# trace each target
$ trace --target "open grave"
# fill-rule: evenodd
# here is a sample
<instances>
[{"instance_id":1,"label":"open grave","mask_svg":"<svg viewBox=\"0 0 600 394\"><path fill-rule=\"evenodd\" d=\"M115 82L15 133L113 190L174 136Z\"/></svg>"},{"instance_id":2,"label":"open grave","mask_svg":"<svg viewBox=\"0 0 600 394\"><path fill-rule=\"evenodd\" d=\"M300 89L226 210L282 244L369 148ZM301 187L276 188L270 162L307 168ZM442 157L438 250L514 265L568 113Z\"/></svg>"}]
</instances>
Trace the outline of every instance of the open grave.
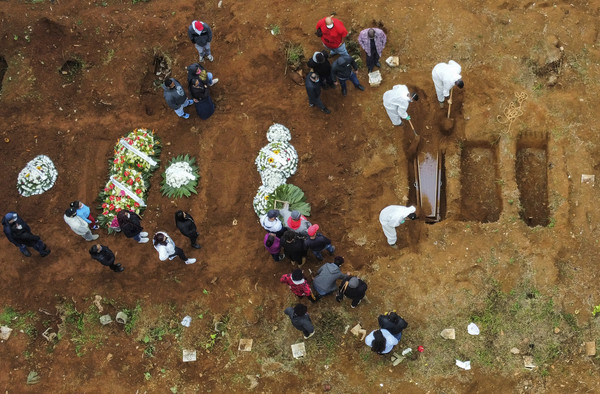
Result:
<instances>
[{"instance_id":1,"label":"open grave","mask_svg":"<svg viewBox=\"0 0 600 394\"><path fill-rule=\"evenodd\" d=\"M461 219L465 221L494 222L499 219L502 208L500 193L500 180L498 179L497 158L497 149L488 143L482 142L466 142L462 150L461 159L461 206L460 213Z\"/></svg>"},{"instance_id":2,"label":"open grave","mask_svg":"<svg viewBox=\"0 0 600 394\"><path fill-rule=\"evenodd\" d=\"M549 221L547 164L547 143L546 138L532 138L528 136L520 138L517 144L516 167L516 180L520 194L520 204L521 208L519 212L521 218L527 225L531 227L548 225Z\"/></svg>"}]
</instances>

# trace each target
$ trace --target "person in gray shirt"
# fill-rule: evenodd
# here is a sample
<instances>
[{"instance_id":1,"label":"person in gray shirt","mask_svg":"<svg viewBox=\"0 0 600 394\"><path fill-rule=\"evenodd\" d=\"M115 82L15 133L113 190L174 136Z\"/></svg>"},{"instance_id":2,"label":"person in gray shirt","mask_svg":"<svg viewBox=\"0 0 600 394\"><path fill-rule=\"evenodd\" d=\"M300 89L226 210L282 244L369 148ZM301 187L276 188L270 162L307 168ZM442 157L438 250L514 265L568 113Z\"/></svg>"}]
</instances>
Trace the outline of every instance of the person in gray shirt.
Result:
<instances>
[{"instance_id":1,"label":"person in gray shirt","mask_svg":"<svg viewBox=\"0 0 600 394\"><path fill-rule=\"evenodd\" d=\"M318 269L317 274L313 281L313 286L316 291L315 294L317 300L328 294L335 292L338 288L336 281L339 279L346 280L351 277L342 273L340 267L344 262L344 258L340 256L336 256L333 263L327 263L323 265Z\"/></svg>"}]
</instances>

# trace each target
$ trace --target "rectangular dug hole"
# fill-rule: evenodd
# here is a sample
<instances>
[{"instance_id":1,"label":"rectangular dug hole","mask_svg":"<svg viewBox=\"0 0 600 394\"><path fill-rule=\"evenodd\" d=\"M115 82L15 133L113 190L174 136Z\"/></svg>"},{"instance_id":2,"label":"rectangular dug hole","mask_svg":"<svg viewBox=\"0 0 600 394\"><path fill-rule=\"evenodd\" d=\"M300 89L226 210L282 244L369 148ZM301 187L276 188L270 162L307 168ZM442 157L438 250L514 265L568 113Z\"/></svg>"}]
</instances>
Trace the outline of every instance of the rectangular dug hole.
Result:
<instances>
[{"instance_id":1,"label":"rectangular dug hole","mask_svg":"<svg viewBox=\"0 0 600 394\"><path fill-rule=\"evenodd\" d=\"M461 157L461 220L467 221L494 222L499 219L502 208L500 185L498 174L497 161L497 149L492 147L489 143L481 142L466 142L462 150Z\"/></svg>"},{"instance_id":2,"label":"rectangular dug hole","mask_svg":"<svg viewBox=\"0 0 600 394\"><path fill-rule=\"evenodd\" d=\"M516 176L516 180L520 194L520 201L521 209L519 213L522 220L530 227L541 226L547 226L549 222L548 189L547 162L547 142L545 138L531 139L533 138L521 138L517 144L517 150L515 168Z\"/></svg>"}]
</instances>

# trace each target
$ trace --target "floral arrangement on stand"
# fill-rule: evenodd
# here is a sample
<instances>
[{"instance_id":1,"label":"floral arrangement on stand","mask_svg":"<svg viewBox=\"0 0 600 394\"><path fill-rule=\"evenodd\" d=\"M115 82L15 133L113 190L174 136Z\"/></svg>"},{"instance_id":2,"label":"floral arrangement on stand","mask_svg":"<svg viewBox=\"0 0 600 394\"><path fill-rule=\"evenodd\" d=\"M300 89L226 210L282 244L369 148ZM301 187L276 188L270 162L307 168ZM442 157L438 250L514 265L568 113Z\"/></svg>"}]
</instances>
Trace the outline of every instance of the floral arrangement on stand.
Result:
<instances>
[{"instance_id":1,"label":"floral arrangement on stand","mask_svg":"<svg viewBox=\"0 0 600 394\"><path fill-rule=\"evenodd\" d=\"M296 199L300 194L303 199L305 194L296 186L286 184L287 178L296 173L298 164L298 155L294 147L289 143L291 136L289 129L282 125L276 123L269 127L267 134L268 144L261 149L255 161L262 182L253 201L253 205L255 212L259 217L274 207L274 201L283 198L289 198L282 200L291 202L290 198ZM310 205L304 199L301 206L303 215L310 215ZM286 188L283 186L289 186L292 188ZM276 190L281 190L277 194ZM292 209L296 209L292 204ZM281 191L285 189L285 193Z\"/></svg>"},{"instance_id":2,"label":"floral arrangement on stand","mask_svg":"<svg viewBox=\"0 0 600 394\"><path fill-rule=\"evenodd\" d=\"M158 168L158 157L160 153L160 141L151 130L139 128L132 131L119 141L115 147L113 157L109 162L109 179L99 195L102 212L98 217L98 222L100 226L108 228L110 233L116 226L116 214L123 209L131 210L139 214L146 208L145 199L150 186L149 179L152 175L152 172Z\"/></svg>"},{"instance_id":3,"label":"floral arrangement on stand","mask_svg":"<svg viewBox=\"0 0 600 394\"><path fill-rule=\"evenodd\" d=\"M170 198L181 198L182 196L189 197L192 193L197 194L196 189L199 177L198 168L195 164L195 159L186 154L185 156L180 155L172 159L167 167L166 171L162 174L163 178L161 185L161 192L166 196Z\"/></svg>"},{"instance_id":4,"label":"floral arrangement on stand","mask_svg":"<svg viewBox=\"0 0 600 394\"><path fill-rule=\"evenodd\" d=\"M20 194L25 197L41 194L53 187L57 178L58 173L51 159L45 155L38 155L28 163L19 173L17 179L17 188Z\"/></svg>"}]
</instances>

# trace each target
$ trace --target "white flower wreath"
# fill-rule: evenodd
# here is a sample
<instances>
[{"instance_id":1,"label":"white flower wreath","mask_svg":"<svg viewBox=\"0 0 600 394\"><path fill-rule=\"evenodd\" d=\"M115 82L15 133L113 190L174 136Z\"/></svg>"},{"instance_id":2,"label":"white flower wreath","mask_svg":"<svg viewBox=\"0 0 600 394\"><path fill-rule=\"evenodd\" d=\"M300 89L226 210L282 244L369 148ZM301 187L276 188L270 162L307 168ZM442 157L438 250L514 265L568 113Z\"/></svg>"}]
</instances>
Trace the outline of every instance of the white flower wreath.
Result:
<instances>
[{"instance_id":1,"label":"white flower wreath","mask_svg":"<svg viewBox=\"0 0 600 394\"><path fill-rule=\"evenodd\" d=\"M267 140L270 142L289 142L291 139L291 134L288 128L278 123L275 123L268 128L267 135Z\"/></svg>"},{"instance_id":2,"label":"white flower wreath","mask_svg":"<svg viewBox=\"0 0 600 394\"><path fill-rule=\"evenodd\" d=\"M29 162L18 175L17 182L17 188L20 194L26 197L41 194L53 187L58 174L52 160L47 156L43 155L39 155Z\"/></svg>"},{"instance_id":3,"label":"white flower wreath","mask_svg":"<svg viewBox=\"0 0 600 394\"><path fill-rule=\"evenodd\" d=\"M166 174L165 181L170 187L175 188L179 188L184 185L197 179L193 172L193 169L190 164L184 161L180 161L170 165L165 172Z\"/></svg>"},{"instance_id":4,"label":"white flower wreath","mask_svg":"<svg viewBox=\"0 0 600 394\"><path fill-rule=\"evenodd\" d=\"M255 161L257 166L257 170L261 173L266 170L276 170L281 172L286 178L294 174L297 170L298 158L297 152L293 146L285 142L272 142L261 149Z\"/></svg>"},{"instance_id":5,"label":"white flower wreath","mask_svg":"<svg viewBox=\"0 0 600 394\"><path fill-rule=\"evenodd\" d=\"M258 189L257 193L253 201L253 205L255 212L259 217L263 215L268 211L269 197L274 190L269 189L262 184Z\"/></svg>"}]
</instances>

